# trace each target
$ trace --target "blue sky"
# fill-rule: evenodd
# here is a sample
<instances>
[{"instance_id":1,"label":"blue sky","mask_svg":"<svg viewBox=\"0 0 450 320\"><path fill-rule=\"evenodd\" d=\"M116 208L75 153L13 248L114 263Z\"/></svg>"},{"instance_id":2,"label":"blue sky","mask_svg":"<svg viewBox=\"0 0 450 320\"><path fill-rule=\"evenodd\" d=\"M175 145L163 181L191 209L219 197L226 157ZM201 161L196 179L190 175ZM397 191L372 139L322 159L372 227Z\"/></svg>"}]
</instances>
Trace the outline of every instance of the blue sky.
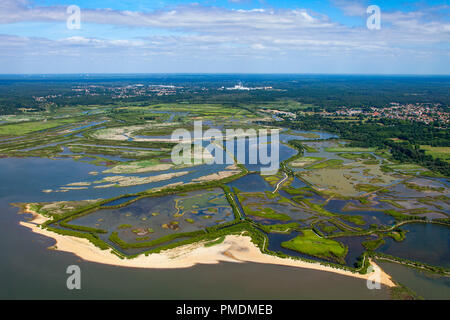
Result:
<instances>
[{"instance_id":1,"label":"blue sky","mask_svg":"<svg viewBox=\"0 0 450 320\"><path fill-rule=\"evenodd\" d=\"M134 72L155 73L161 72L188 73L345 73L372 74L450 74L450 7L446 1L403 1L297 0L213 0L199 1L175 0L169 1L121 0L0 0L0 73L130 73ZM381 30L369 30L366 25L368 5L380 6L381 14ZM68 29L66 22L69 15L66 10L69 5L77 5L81 10L81 30Z\"/></svg>"}]
</instances>

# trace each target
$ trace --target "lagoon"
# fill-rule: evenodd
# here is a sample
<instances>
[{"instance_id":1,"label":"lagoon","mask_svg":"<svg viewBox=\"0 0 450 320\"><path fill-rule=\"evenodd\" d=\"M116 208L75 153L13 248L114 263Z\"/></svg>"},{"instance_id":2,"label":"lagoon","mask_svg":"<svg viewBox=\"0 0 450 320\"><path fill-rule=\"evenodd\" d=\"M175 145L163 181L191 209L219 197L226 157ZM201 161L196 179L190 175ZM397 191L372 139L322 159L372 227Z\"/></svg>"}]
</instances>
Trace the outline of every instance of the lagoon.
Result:
<instances>
[{"instance_id":1,"label":"lagoon","mask_svg":"<svg viewBox=\"0 0 450 320\"><path fill-rule=\"evenodd\" d=\"M429 264L443 267L450 268L450 239L448 236L448 227L443 225L419 223L413 223L402 226L401 228L407 231L406 238L403 242L396 242L390 238L386 238L386 243L380 247L377 251L387 254L411 260L415 260Z\"/></svg>"}]
</instances>

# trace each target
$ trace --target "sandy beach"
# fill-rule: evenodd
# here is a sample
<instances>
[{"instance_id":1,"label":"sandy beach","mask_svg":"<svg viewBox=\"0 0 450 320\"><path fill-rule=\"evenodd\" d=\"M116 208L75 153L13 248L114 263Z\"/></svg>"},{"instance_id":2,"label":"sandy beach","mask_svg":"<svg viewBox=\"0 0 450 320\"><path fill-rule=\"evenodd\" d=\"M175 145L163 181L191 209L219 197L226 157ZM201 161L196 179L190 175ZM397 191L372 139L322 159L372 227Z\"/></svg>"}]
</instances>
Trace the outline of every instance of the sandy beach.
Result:
<instances>
[{"instance_id":1,"label":"sandy beach","mask_svg":"<svg viewBox=\"0 0 450 320\"><path fill-rule=\"evenodd\" d=\"M193 179L192 181L197 182L202 182L219 180L233 176L238 174L242 172L239 170L233 170L231 171L222 171L208 175Z\"/></svg>"},{"instance_id":2,"label":"sandy beach","mask_svg":"<svg viewBox=\"0 0 450 320\"><path fill-rule=\"evenodd\" d=\"M186 268L201 264L217 264L224 261L238 263L252 262L310 269L333 273L363 279L372 279L376 270L380 277L380 283L389 287L396 286L390 276L378 267L374 262L370 261L375 271L365 275L322 265L318 263L311 263L293 259L281 258L264 254L253 244L249 236L228 235L222 243L205 248L203 243L197 243L182 246L156 254L142 255L132 259L121 259L109 250L102 250L92 244L88 240L71 236L63 236L45 229L41 229L39 225L48 219L26 208L24 212L33 214L33 220L28 222L20 221L21 225L29 228L34 232L55 239L56 243L51 249L72 253L84 260L99 263L124 267L164 269Z\"/></svg>"}]
</instances>

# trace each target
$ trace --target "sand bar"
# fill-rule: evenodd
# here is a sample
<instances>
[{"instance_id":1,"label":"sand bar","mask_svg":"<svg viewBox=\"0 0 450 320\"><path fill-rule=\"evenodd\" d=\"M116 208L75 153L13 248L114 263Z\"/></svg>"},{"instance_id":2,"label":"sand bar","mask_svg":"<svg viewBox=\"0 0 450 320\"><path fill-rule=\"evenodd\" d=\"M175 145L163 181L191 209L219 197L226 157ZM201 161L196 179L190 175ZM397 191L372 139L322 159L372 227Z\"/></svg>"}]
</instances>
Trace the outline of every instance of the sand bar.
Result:
<instances>
[{"instance_id":1,"label":"sand bar","mask_svg":"<svg viewBox=\"0 0 450 320\"><path fill-rule=\"evenodd\" d=\"M204 247L203 243L190 244L146 256L142 255L132 259L121 259L108 250L102 250L92 244L88 240L71 236L60 235L45 229L41 229L39 225L48 219L33 212L27 207L25 212L33 214L34 219L29 222L20 221L21 225L29 228L34 232L55 239L57 243L51 249L72 253L84 260L99 263L124 267L159 269L167 269L186 268L201 264L217 264L225 261L229 262L242 263L246 262L261 263L303 268L335 273L356 278L371 280L375 272L365 275L314 263L286 258L282 258L264 254L253 244L249 236L228 235L222 243L209 247ZM386 273L372 261L370 261L375 271L380 274L380 282L384 285L390 287L396 286L390 276Z\"/></svg>"}]
</instances>

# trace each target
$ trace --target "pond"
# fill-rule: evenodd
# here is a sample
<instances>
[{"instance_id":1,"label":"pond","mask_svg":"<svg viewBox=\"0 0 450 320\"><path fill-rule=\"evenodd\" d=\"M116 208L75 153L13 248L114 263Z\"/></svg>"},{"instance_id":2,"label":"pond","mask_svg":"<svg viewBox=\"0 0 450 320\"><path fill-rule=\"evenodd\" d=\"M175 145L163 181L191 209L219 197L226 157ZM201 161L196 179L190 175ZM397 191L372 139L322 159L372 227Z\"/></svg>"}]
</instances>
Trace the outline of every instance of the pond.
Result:
<instances>
[{"instance_id":1,"label":"pond","mask_svg":"<svg viewBox=\"0 0 450 320\"><path fill-rule=\"evenodd\" d=\"M100 235L102 239L107 240L112 232L117 232L120 238L126 242L131 243L154 240L166 236L181 233L196 231L219 224L235 220L232 209L221 189L212 189L159 197L145 197L121 208L109 209L105 208L72 220L69 224L106 230L107 234ZM123 198L115 201L126 200L132 200Z\"/></svg>"},{"instance_id":2,"label":"pond","mask_svg":"<svg viewBox=\"0 0 450 320\"><path fill-rule=\"evenodd\" d=\"M257 173L253 173L242 177L227 184L229 187L236 188L244 192L256 192L273 191L273 187L267 182Z\"/></svg>"},{"instance_id":3,"label":"pond","mask_svg":"<svg viewBox=\"0 0 450 320\"><path fill-rule=\"evenodd\" d=\"M443 225L420 223L414 223L405 225L400 228L407 231L405 240L401 242L396 242L390 238L386 238L386 243L380 247L377 251L394 256L411 260L415 260L429 264L443 267L450 268L450 258L449 249L450 240L448 227Z\"/></svg>"}]
</instances>

